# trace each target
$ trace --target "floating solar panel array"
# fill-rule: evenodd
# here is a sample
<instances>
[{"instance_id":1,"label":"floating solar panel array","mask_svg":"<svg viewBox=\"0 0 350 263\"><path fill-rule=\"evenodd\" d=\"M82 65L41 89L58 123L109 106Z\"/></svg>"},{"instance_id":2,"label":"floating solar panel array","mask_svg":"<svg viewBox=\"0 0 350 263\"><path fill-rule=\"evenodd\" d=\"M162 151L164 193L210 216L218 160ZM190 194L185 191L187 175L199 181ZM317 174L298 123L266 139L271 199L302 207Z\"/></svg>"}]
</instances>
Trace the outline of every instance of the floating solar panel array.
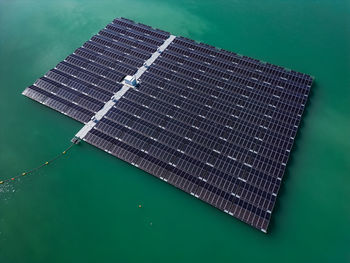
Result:
<instances>
[{"instance_id":1,"label":"floating solar panel array","mask_svg":"<svg viewBox=\"0 0 350 263\"><path fill-rule=\"evenodd\" d=\"M273 65L181 37L176 37L145 71L138 80L140 84L128 90L82 139L91 144L119 158L132 164L266 233L277 195L312 83L310 76ZM171 34L120 17L115 20L36 82L25 90L23 94L84 123L88 122L123 85L122 81L126 75L133 75L169 38Z\"/></svg>"},{"instance_id":2,"label":"floating solar panel array","mask_svg":"<svg viewBox=\"0 0 350 263\"><path fill-rule=\"evenodd\" d=\"M23 94L79 121L85 123L89 121L95 114L122 86L120 83L126 75L133 75L143 64L157 49L170 34L158 30L154 30L145 25L137 24L137 30L131 30L135 26L126 20L118 19L94 36L81 47L38 80L31 86L26 89Z\"/></svg>"}]
</instances>

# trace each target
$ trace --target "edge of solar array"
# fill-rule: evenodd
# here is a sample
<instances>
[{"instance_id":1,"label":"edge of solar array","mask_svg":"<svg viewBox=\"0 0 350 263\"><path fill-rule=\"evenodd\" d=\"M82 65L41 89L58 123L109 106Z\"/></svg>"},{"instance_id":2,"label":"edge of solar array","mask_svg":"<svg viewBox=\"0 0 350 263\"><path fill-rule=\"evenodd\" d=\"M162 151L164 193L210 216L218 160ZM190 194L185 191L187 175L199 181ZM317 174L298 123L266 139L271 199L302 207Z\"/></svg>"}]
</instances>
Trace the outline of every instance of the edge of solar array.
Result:
<instances>
[{"instance_id":1,"label":"edge of solar array","mask_svg":"<svg viewBox=\"0 0 350 263\"><path fill-rule=\"evenodd\" d=\"M297 131L292 144L292 147L289 153L288 152L288 156L281 180L281 182L282 182L285 176L285 175L289 161L290 160L292 151L295 146L296 138L297 138L299 133L300 133L300 125L303 119L304 113L306 108L309 103L309 97L311 89L312 86L315 78L314 76L308 75L308 76L312 78L312 81L310 85L309 86L309 91L306 102L301 114L300 120ZM271 214L272 214L276 205L278 199L277 198L279 194L282 183L278 187L278 189L276 195L276 200L273 204L273 206L271 210ZM270 223L271 220L270 219L268 225L266 229L261 229L262 232L267 233Z\"/></svg>"},{"instance_id":2,"label":"edge of solar array","mask_svg":"<svg viewBox=\"0 0 350 263\"><path fill-rule=\"evenodd\" d=\"M310 85L307 85L308 90L307 99L304 107L301 114L300 120L297 131L292 144L292 148L293 150L295 143L296 137L300 130L300 124L304 115L305 109L309 101L309 97L311 88L315 79L315 77L311 75L297 71L296 71L257 59L239 54L229 50L217 47L201 42L181 36L176 36L176 38L182 38L193 42L199 44L218 50L231 53L236 56L253 60L263 64L268 64L275 67L294 73L300 74L304 76L310 77L312 80ZM170 33L166 31L143 24L123 17L119 17L112 20L113 23L117 19L119 19L133 23L150 28L154 30L162 32L170 35ZM138 168L151 175L163 181L166 181L150 173L144 169L124 160L123 159L112 154L119 159ZM37 99L30 97L26 94L28 89L33 85L26 88L21 94L25 96L42 104L46 106L45 103ZM273 204L271 211L271 215L276 205L277 199L281 186L281 183L278 187L278 190L276 194L276 200ZM288 154L288 157L281 180L282 181L284 177L291 154L291 150ZM215 208L225 212L225 211L197 197L195 198L199 199ZM256 227L240 218L233 216L231 216L251 226ZM166 182L172 185L179 189L183 192L189 194L191 193L185 191L170 182ZM268 228L270 224L270 220L268 220L268 224L266 229L260 229L262 232L267 233ZM65 112L60 111L57 109L49 107L54 110L68 116ZM70 117L81 123L85 123L73 117ZM98 147L97 147L99 150L104 150ZM89 144L94 145L88 142Z\"/></svg>"},{"instance_id":3,"label":"edge of solar array","mask_svg":"<svg viewBox=\"0 0 350 263\"><path fill-rule=\"evenodd\" d=\"M69 119L73 119L73 120L83 124L85 124L87 123L80 120L73 116L71 116L66 113L55 108L51 107L47 105L46 105L44 101L41 101L26 94L32 85L30 86L29 86L20 94L30 99L39 103L47 108L56 112L58 112L62 114L67 117L69 117ZM46 97L45 100L47 99Z\"/></svg>"},{"instance_id":4,"label":"edge of solar array","mask_svg":"<svg viewBox=\"0 0 350 263\"><path fill-rule=\"evenodd\" d=\"M228 52L242 58L248 58L259 62L264 64L268 64L287 71L302 74L302 75L311 77L314 81L314 76L313 76L309 74L298 71L284 67L273 64L269 62L254 58L238 53L231 51L230 50L214 46L207 43L202 42L200 41L179 35L175 37L178 38L182 38L198 44L204 45L211 48L222 51ZM122 17L119 17L112 20L121 19L127 21L144 26L146 26L155 30L159 30L159 31L164 33L171 34L170 32L166 31L153 27L144 24L133 20ZM310 86L311 87L312 83Z\"/></svg>"}]
</instances>

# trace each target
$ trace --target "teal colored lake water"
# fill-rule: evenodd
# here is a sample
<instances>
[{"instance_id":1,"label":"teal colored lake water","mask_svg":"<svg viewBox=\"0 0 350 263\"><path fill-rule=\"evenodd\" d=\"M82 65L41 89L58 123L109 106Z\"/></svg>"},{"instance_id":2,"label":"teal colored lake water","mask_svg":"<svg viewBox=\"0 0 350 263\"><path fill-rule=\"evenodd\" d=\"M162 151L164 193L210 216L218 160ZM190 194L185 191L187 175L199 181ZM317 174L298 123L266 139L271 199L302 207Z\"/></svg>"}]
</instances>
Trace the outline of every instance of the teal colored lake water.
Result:
<instances>
[{"instance_id":1,"label":"teal colored lake water","mask_svg":"<svg viewBox=\"0 0 350 263\"><path fill-rule=\"evenodd\" d=\"M73 135L81 128L81 124L21 95L22 91L116 17L121 16L193 39L315 76L315 80L310 98L281 189L268 234L264 234L146 173L87 144L76 146L63 158L35 174L6 185L0 185L0 263L117 262L323 262L350 262L350 13L350 0L295 0L169 1L123 1L86 1L0 0L0 180L18 174L51 158L68 146Z\"/></svg>"}]
</instances>

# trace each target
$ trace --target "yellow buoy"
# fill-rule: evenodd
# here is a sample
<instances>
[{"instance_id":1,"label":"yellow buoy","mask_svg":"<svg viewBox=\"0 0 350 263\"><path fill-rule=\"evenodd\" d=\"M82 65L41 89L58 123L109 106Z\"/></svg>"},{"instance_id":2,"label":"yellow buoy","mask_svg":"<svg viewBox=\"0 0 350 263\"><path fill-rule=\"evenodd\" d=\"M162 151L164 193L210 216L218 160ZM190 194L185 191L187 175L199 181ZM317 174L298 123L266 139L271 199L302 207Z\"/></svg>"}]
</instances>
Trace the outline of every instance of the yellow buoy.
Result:
<instances>
[{"instance_id":1,"label":"yellow buoy","mask_svg":"<svg viewBox=\"0 0 350 263\"><path fill-rule=\"evenodd\" d=\"M0 180L0 184L3 184L5 182L1 181Z\"/></svg>"},{"instance_id":2,"label":"yellow buoy","mask_svg":"<svg viewBox=\"0 0 350 263\"><path fill-rule=\"evenodd\" d=\"M66 151L63 151L62 154L66 154Z\"/></svg>"},{"instance_id":3,"label":"yellow buoy","mask_svg":"<svg viewBox=\"0 0 350 263\"><path fill-rule=\"evenodd\" d=\"M48 165L50 163L46 162L45 161L45 165Z\"/></svg>"},{"instance_id":4,"label":"yellow buoy","mask_svg":"<svg viewBox=\"0 0 350 263\"><path fill-rule=\"evenodd\" d=\"M26 174L26 172L22 173L22 176L25 176Z\"/></svg>"}]
</instances>

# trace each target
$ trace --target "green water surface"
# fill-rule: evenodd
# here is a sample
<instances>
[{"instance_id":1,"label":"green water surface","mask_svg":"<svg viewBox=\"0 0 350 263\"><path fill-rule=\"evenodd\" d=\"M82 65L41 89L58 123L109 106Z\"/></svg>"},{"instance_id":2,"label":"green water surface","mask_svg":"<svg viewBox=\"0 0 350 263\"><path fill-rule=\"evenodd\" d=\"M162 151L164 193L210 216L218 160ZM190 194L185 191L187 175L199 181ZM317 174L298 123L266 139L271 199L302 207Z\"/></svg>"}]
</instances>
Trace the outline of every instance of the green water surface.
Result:
<instances>
[{"instance_id":1,"label":"green water surface","mask_svg":"<svg viewBox=\"0 0 350 263\"><path fill-rule=\"evenodd\" d=\"M281 189L268 234L264 234L134 167L87 144L76 146L64 158L32 175L10 184L0 185L0 263L113 262L296 262L350 262L350 2L346 0L266 0L196 1L186 0L88 1L0 0L0 179L10 177L35 166L52 157L67 147L72 136L81 128L81 124L21 95L22 91L116 17L121 16L187 37L316 76L311 95Z\"/></svg>"}]
</instances>

